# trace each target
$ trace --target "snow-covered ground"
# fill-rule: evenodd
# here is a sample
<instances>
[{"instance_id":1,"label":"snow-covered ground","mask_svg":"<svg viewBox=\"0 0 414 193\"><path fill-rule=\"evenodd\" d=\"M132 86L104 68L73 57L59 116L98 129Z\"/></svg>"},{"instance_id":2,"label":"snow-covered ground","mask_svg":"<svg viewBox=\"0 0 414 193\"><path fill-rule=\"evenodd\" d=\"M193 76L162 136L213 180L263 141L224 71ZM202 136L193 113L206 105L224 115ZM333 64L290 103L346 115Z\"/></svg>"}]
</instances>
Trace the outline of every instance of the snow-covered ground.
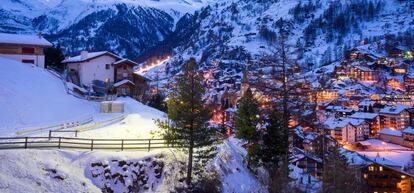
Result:
<instances>
[{"instance_id":1,"label":"snow-covered ground","mask_svg":"<svg viewBox=\"0 0 414 193\"><path fill-rule=\"evenodd\" d=\"M5 193L25 193L29 192L56 193L70 193L89 192L87 193L101 192L99 181L91 176L92 168L91 163L110 163L121 160L138 162L138 161L153 157L161 152L112 152L96 151L90 152L78 151L56 150L2 150L0 153L0 192ZM154 191L145 191L148 192L163 192L157 190L163 187L154 186ZM152 178L147 182L150 184L154 183L158 180ZM111 171L114 173L118 171L114 167ZM123 192L119 190L114 192ZM144 169L150 170L148 167Z\"/></svg>"},{"instance_id":2,"label":"snow-covered ground","mask_svg":"<svg viewBox=\"0 0 414 193\"><path fill-rule=\"evenodd\" d=\"M249 193L266 193L267 191L258 180L247 167L247 163L243 160L247 153L245 149L241 147L241 142L234 138L230 138L224 141L224 144L220 147L218 155L215 160L215 165L220 172L221 179L224 193L240 193L244 192Z\"/></svg>"},{"instance_id":3,"label":"snow-covered ground","mask_svg":"<svg viewBox=\"0 0 414 193\"><path fill-rule=\"evenodd\" d=\"M414 151L386 151L376 152L372 151L366 152L368 151L364 151L360 152L357 152L363 155L374 157L378 156L379 157L384 158L393 162L394 162L403 167L408 164L411 160L414 153Z\"/></svg>"},{"instance_id":4,"label":"snow-covered ground","mask_svg":"<svg viewBox=\"0 0 414 193\"><path fill-rule=\"evenodd\" d=\"M23 128L41 126L84 119L99 111L99 107L98 103L85 101L66 94L64 86L61 80L44 69L12 60L0 57L0 131L0 135L9 135Z\"/></svg>"}]
</instances>

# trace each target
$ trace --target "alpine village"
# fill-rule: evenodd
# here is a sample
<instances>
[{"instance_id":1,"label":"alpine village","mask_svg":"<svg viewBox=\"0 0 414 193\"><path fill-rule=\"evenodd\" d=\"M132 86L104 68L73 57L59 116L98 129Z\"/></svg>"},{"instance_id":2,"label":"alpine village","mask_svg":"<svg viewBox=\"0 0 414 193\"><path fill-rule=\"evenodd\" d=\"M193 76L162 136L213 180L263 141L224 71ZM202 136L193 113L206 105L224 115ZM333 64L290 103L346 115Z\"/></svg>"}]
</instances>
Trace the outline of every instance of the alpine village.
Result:
<instances>
[{"instance_id":1,"label":"alpine village","mask_svg":"<svg viewBox=\"0 0 414 193\"><path fill-rule=\"evenodd\" d=\"M0 0L0 193L95 193L388 193L414 193L414 1L409 0L111 0Z\"/></svg>"}]
</instances>

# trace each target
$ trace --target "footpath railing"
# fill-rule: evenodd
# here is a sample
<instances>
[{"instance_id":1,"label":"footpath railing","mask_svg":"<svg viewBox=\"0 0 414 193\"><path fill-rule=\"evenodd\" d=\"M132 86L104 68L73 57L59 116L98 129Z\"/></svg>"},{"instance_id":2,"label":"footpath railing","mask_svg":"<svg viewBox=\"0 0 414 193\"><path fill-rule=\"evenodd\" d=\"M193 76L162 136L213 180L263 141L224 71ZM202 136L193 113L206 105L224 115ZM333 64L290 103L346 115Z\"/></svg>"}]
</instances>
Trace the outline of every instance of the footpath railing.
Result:
<instances>
[{"instance_id":1,"label":"footpath railing","mask_svg":"<svg viewBox=\"0 0 414 193\"><path fill-rule=\"evenodd\" d=\"M98 150L117 150L121 151L128 150L143 150L150 151L154 149L159 149L173 147L173 145L169 144L163 139L92 139L78 138L56 137L4 137L0 139L0 150L15 149L55 149L53 148L62 149L70 149L91 150L89 151Z\"/></svg>"}]
</instances>

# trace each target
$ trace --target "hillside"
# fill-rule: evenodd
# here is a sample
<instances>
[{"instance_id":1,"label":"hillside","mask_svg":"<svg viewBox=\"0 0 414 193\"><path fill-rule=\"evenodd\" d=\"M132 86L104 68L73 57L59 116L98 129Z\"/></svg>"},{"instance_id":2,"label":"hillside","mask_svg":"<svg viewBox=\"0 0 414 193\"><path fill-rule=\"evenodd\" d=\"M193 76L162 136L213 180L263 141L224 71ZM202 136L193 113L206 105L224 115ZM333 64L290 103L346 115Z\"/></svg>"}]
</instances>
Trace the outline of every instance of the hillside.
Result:
<instances>
[{"instance_id":1,"label":"hillside","mask_svg":"<svg viewBox=\"0 0 414 193\"><path fill-rule=\"evenodd\" d=\"M9 134L19 128L25 127L40 126L48 125L68 121L73 121L84 118L98 111L98 104L79 99L67 94L61 80L45 70L31 65L21 63L0 57L0 88L0 120L1 124L0 131L1 134Z\"/></svg>"},{"instance_id":2,"label":"hillside","mask_svg":"<svg viewBox=\"0 0 414 193\"><path fill-rule=\"evenodd\" d=\"M34 34L41 32L46 35L47 39L56 44L60 44L67 54L74 54L86 49L93 51L109 50L125 57L136 58L147 49L156 45L167 37L174 29L176 21L183 15L187 13L191 13L208 3L207 1L163 0L159 1L147 0L116 0L44 0L4 0L0 5L0 32L17 33L25 33Z\"/></svg>"},{"instance_id":3,"label":"hillside","mask_svg":"<svg viewBox=\"0 0 414 193\"><path fill-rule=\"evenodd\" d=\"M252 1L245 0L237 2L233 1L219 2L205 7L191 16L185 16L177 24L176 31L157 47L153 48L153 53L163 50L167 45L175 55L168 62L147 73L149 76L160 75L160 79L171 77L180 72L180 65L190 57L196 57L203 67L218 66L220 71L228 77L239 75L246 67L248 62L253 62L268 54L272 54L278 42L278 30L282 25L289 33L288 41L289 55L291 60L298 63L307 71L320 67L343 58L345 51L358 45L363 41L372 42L389 37L400 40L400 43L413 45L414 33L413 11L414 5L411 1L390 0L392 1L380 0L333 1L329 4L319 0L301 1L294 0ZM220 79L226 79L222 75Z\"/></svg>"}]
</instances>

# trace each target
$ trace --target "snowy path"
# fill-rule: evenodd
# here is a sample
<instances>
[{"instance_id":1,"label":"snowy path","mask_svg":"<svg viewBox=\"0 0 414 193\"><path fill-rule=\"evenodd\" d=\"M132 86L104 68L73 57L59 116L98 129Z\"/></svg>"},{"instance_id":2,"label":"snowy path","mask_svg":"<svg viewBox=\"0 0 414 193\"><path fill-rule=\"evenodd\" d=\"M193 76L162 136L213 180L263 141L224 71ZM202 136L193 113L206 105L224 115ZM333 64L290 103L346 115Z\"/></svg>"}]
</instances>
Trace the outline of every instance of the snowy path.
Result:
<instances>
[{"instance_id":1,"label":"snowy path","mask_svg":"<svg viewBox=\"0 0 414 193\"><path fill-rule=\"evenodd\" d=\"M245 150L234 143L238 142L233 138L224 141L224 143L220 150L215 162L216 167L220 170L222 180L223 188L223 193L237 193L241 192L246 193L266 193L267 191L247 167L244 161L244 157L246 154Z\"/></svg>"}]
</instances>

